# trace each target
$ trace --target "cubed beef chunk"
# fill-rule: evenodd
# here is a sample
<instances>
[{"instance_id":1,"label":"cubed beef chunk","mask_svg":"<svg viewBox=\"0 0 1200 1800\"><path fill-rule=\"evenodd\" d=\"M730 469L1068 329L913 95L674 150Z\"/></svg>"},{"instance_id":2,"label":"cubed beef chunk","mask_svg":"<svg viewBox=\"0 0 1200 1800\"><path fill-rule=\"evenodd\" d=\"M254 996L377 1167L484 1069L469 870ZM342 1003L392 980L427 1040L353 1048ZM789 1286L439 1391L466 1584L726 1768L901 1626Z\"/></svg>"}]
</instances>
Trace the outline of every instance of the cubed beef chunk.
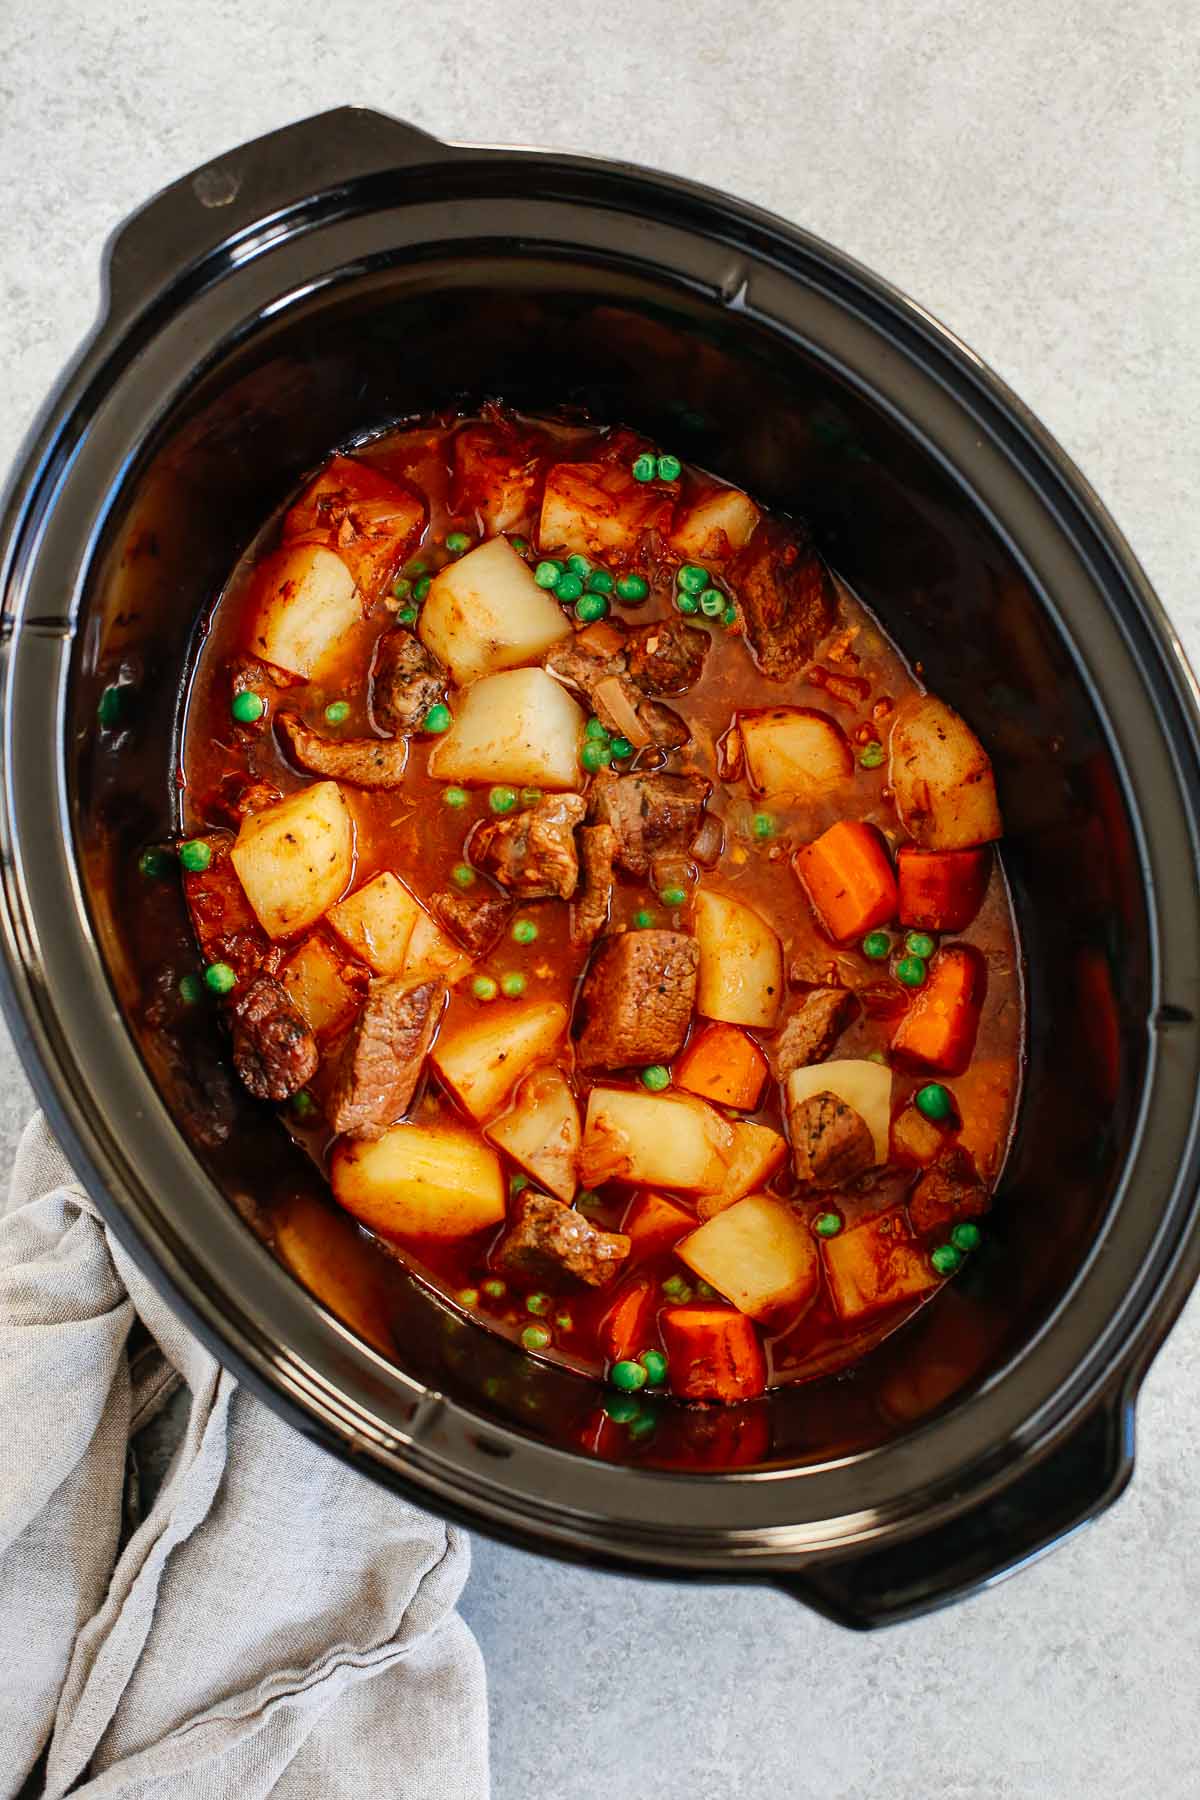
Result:
<instances>
[{"instance_id":1,"label":"cubed beef chunk","mask_svg":"<svg viewBox=\"0 0 1200 1800\"><path fill-rule=\"evenodd\" d=\"M559 679L584 693L594 713L612 734L627 736L637 749L651 743L662 749L682 748L690 742L690 731L679 714L648 695L657 692L677 692L683 689L669 684L675 678L667 672L668 663L675 670L685 654L694 665L695 655L688 646L679 654L672 621L642 629L632 641L649 639L664 649L659 673L664 685L656 688L633 679L629 670L630 657L624 636L606 633L604 640L585 644L582 635L568 644L554 646L545 657L545 667ZM655 653L642 653L641 665L652 672L655 667ZM674 658L667 653L668 644L677 649ZM697 630L678 621L683 631ZM695 632L708 645L707 633Z\"/></svg>"},{"instance_id":2,"label":"cubed beef chunk","mask_svg":"<svg viewBox=\"0 0 1200 1800\"><path fill-rule=\"evenodd\" d=\"M298 715L284 712L277 716L277 727L293 760L305 771L367 789L393 789L401 784L407 758L407 741L403 738L363 738L330 741L311 730Z\"/></svg>"},{"instance_id":3,"label":"cubed beef chunk","mask_svg":"<svg viewBox=\"0 0 1200 1800\"><path fill-rule=\"evenodd\" d=\"M677 712L659 701L647 699L640 702L636 709L638 719L656 747L663 750L682 749L691 742L691 734L685 722Z\"/></svg>"},{"instance_id":4,"label":"cubed beef chunk","mask_svg":"<svg viewBox=\"0 0 1200 1800\"><path fill-rule=\"evenodd\" d=\"M618 865L639 880L647 877L652 857L661 852L686 850L701 829L710 784L701 778L658 773L621 776L602 771L593 783L590 809L593 820L611 825L616 837L616 858Z\"/></svg>"},{"instance_id":5,"label":"cubed beef chunk","mask_svg":"<svg viewBox=\"0 0 1200 1800\"><path fill-rule=\"evenodd\" d=\"M695 684L702 672L710 641L708 632L679 618L668 618L638 628L630 634L627 650L629 676L646 695L652 697L682 694Z\"/></svg>"},{"instance_id":6,"label":"cubed beef chunk","mask_svg":"<svg viewBox=\"0 0 1200 1800\"><path fill-rule=\"evenodd\" d=\"M783 680L798 677L812 657L817 644L833 626L837 611L833 581L805 531L797 526L764 519L730 570L731 583L740 603L747 641L757 667L770 679Z\"/></svg>"},{"instance_id":7,"label":"cubed beef chunk","mask_svg":"<svg viewBox=\"0 0 1200 1800\"><path fill-rule=\"evenodd\" d=\"M425 647L412 631L399 627L380 638L371 684L371 708L374 719L383 729L398 734L420 726L431 707L443 699L445 677Z\"/></svg>"},{"instance_id":8,"label":"cubed beef chunk","mask_svg":"<svg viewBox=\"0 0 1200 1800\"><path fill-rule=\"evenodd\" d=\"M564 1202L546 1195L526 1192L517 1199L513 1220L497 1251L497 1263L512 1274L554 1286L566 1274L593 1288L603 1287L613 1279L628 1257L631 1242L625 1234L605 1232Z\"/></svg>"},{"instance_id":9,"label":"cubed beef chunk","mask_svg":"<svg viewBox=\"0 0 1200 1800\"><path fill-rule=\"evenodd\" d=\"M613 885L613 863L616 841L612 828L605 823L580 827L578 841L583 873L583 889L577 900L572 919L572 939L578 943L591 943L608 923Z\"/></svg>"},{"instance_id":10,"label":"cubed beef chunk","mask_svg":"<svg viewBox=\"0 0 1200 1800\"><path fill-rule=\"evenodd\" d=\"M234 1064L246 1088L258 1099L282 1102L297 1093L311 1079L318 1066L318 1055L314 1037L278 981L268 975L260 975L234 997L229 1008L232 1023Z\"/></svg>"},{"instance_id":11,"label":"cubed beef chunk","mask_svg":"<svg viewBox=\"0 0 1200 1800\"><path fill-rule=\"evenodd\" d=\"M578 884L579 866L574 831L587 809L582 797L572 794L553 794L511 816L484 823L477 828L470 842L470 860L511 892L523 899L557 896L568 900Z\"/></svg>"},{"instance_id":12,"label":"cubed beef chunk","mask_svg":"<svg viewBox=\"0 0 1200 1800\"><path fill-rule=\"evenodd\" d=\"M437 918L457 941L474 956L482 956L489 952L497 942L513 910L511 901L494 894L477 897L457 892L439 892L432 897L432 908Z\"/></svg>"},{"instance_id":13,"label":"cubed beef chunk","mask_svg":"<svg viewBox=\"0 0 1200 1800\"><path fill-rule=\"evenodd\" d=\"M802 1182L833 1187L849 1181L871 1167L875 1159L874 1141L869 1127L859 1114L830 1092L820 1092L789 1108L789 1123L796 1174Z\"/></svg>"},{"instance_id":14,"label":"cubed beef chunk","mask_svg":"<svg viewBox=\"0 0 1200 1800\"><path fill-rule=\"evenodd\" d=\"M983 1214L989 1207L988 1189L981 1179L971 1156L962 1146L954 1145L946 1148L919 1178L910 1197L909 1209L912 1225L920 1233L946 1229L959 1221Z\"/></svg>"},{"instance_id":15,"label":"cubed beef chunk","mask_svg":"<svg viewBox=\"0 0 1200 1800\"><path fill-rule=\"evenodd\" d=\"M413 986L402 976L372 982L367 1001L343 1045L327 1117L333 1131L361 1138L376 1139L408 1108L441 1013L447 986L443 980L432 980Z\"/></svg>"},{"instance_id":16,"label":"cubed beef chunk","mask_svg":"<svg viewBox=\"0 0 1200 1800\"><path fill-rule=\"evenodd\" d=\"M857 1010L857 1002L853 993L845 988L821 987L812 990L803 997L766 1050L774 1078L782 1083L794 1069L825 1060L832 1050L838 1037Z\"/></svg>"},{"instance_id":17,"label":"cubed beef chunk","mask_svg":"<svg viewBox=\"0 0 1200 1800\"><path fill-rule=\"evenodd\" d=\"M699 963L699 948L694 940L681 932L651 929L628 932L603 941L585 979L581 997L586 1022L578 1047L580 1065L585 1068L615 1068L669 1061L683 1046L694 1005Z\"/></svg>"}]
</instances>

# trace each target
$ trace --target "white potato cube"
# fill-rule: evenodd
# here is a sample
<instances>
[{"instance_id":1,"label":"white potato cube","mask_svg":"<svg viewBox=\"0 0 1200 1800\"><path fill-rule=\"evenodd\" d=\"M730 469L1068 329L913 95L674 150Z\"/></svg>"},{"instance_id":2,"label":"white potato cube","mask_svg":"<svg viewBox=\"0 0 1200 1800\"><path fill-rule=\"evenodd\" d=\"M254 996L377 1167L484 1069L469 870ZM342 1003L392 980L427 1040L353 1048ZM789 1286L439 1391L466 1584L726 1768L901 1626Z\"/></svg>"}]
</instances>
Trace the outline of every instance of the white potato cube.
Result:
<instances>
[{"instance_id":1,"label":"white potato cube","mask_svg":"<svg viewBox=\"0 0 1200 1800\"><path fill-rule=\"evenodd\" d=\"M945 703L929 695L906 700L896 709L891 733L888 777L900 819L917 845L927 849L965 849L999 838L1003 830L990 758L968 725Z\"/></svg>"},{"instance_id":2,"label":"white potato cube","mask_svg":"<svg viewBox=\"0 0 1200 1800\"><path fill-rule=\"evenodd\" d=\"M739 715L738 722L749 779L758 792L792 798L809 798L836 787L853 774L853 757L849 743L837 722L818 710L796 707L780 707Z\"/></svg>"},{"instance_id":3,"label":"white potato cube","mask_svg":"<svg viewBox=\"0 0 1200 1800\"><path fill-rule=\"evenodd\" d=\"M671 534L670 542L673 549L687 559L704 562L723 560L745 547L759 520L759 511L746 494L730 486L710 492L684 512Z\"/></svg>"},{"instance_id":4,"label":"white potato cube","mask_svg":"<svg viewBox=\"0 0 1200 1800\"><path fill-rule=\"evenodd\" d=\"M820 1276L820 1254L810 1230L785 1203L759 1193L740 1200L676 1244L675 1253L700 1278L712 1286L742 1312L764 1323L794 1317L815 1298Z\"/></svg>"},{"instance_id":5,"label":"white potato cube","mask_svg":"<svg viewBox=\"0 0 1200 1800\"><path fill-rule=\"evenodd\" d=\"M795 1069L787 1079L788 1110L819 1093L832 1093L861 1118L871 1131L877 1165L888 1161L891 1115L892 1071L887 1066L864 1059L835 1059Z\"/></svg>"},{"instance_id":6,"label":"white potato cube","mask_svg":"<svg viewBox=\"0 0 1200 1800\"><path fill-rule=\"evenodd\" d=\"M700 953L696 1009L707 1017L747 1026L770 1027L775 1024L783 994L783 970L781 942L772 927L753 908L728 896L701 889L695 895L694 929Z\"/></svg>"},{"instance_id":7,"label":"white potato cube","mask_svg":"<svg viewBox=\"0 0 1200 1800\"><path fill-rule=\"evenodd\" d=\"M342 896L352 876L354 857L354 824L337 782L322 780L244 818L230 856L235 872L262 927L271 938L287 937L314 923Z\"/></svg>"},{"instance_id":8,"label":"white potato cube","mask_svg":"<svg viewBox=\"0 0 1200 1800\"><path fill-rule=\"evenodd\" d=\"M384 870L329 910L326 921L352 952L378 976L398 975L404 968L414 927L421 910L417 902L393 873Z\"/></svg>"},{"instance_id":9,"label":"white potato cube","mask_svg":"<svg viewBox=\"0 0 1200 1800\"><path fill-rule=\"evenodd\" d=\"M587 717L561 684L541 668L510 670L475 682L460 699L452 725L430 752L428 773L440 780L526 785L559 791L577 788L581 780L579 753Z\"/></svg>"},{"instance_id":10,"label":"white potato cube","mask_svg":"<svg viewBox=\"0 0 1200 1800\"><path fill-rule=\"evenodd\" d=\"M314 936L306 939L281 968L279 978L293 1004L311 1030L318 1034L334 1032L345 1023L361 1002L362 993L347 976L344 956L339 955L322 937Z\"/></svg>"},{"instance_id":11,"label":"white potato cube","mask_svg":"<svg viewBox=\"0 0 1200 1800\"><path fill-rule=\"evenodd\" d=\"M769 1127L747 1120L730 1121L734 1137L732 1156L720 1189L701 1198L697 1209L701 1219L708 1219L762 1186L768 1178L786 1159L788 1147L785 1137Z\"/></svg>"},{"instance_id":12,"label":"white potato cube","mask_svg":"<svg viewBox=\"0 0 1200 1800\"><path fill-rule=\"evenodd\" d=\"M435 577L421 611L418 631L422 641L460 686L485 675L538 661L553 643L571 635L572 628L560 605L536 583L526 563L503 537L495 537L442 569Z\"/></svg>"},{"instance_id":13,"label":"white potato cube","mask_svg":"<svg viewBox=\"0 0 1200 1800\"><path fill-rule=\"evenodd\" d=\"M578 1183L578 1161L581 1138L579 1112L569 1083L558 1068L544 1068L529 1073L519 1088L513 1108L489 1126L485 1135L508 1155L543 1188L569 1204L573 1201Z\"/></svg>"},{"instance_id":14,"label":"white potato cube","mask_svg":"<svg viewBox=\"0 0 1200 1800\"><path fill-rule=\"evenodd\" d=\"M442 1030L431 1056L440 1076L464 1107L478 1121L490 1119L500 1110L518 1079L536 1063L546 1060L554 1051L566 1031L569 1014L560 1002L530 1002L517 1007L497 1008Z\"/></svg>"},{"instance_id":15,"label":"white potato cube","mask_svg":"<svg viewBox=\"0 0 1200 1800\"><path fill-rule=\"evenodd\" d=\"M499 1156L479 1139L451 1127L403 1122L393 1126L375 1141L340 1139L332 1159L331 1180L336 1200L370 1229L387 1237L421 1236L451 1239L466 1236L499 1223L505 1216L506 1196Z\"/></svg>"},{"instance_id":16,"label":"white potato cube","mask_svg":"<svg viewBox=\"0 0 1200 1800\"><path fill-rule=\"evenodd\" d=\"M363 617L360 599L351 573L341 558L330 549L312 543L281 549L260 564L254 579L257 606L250 643L251 651L262 660L305 679L315 678L348 631Z\"/></svg>"},{"instance_id":17,"label":"white potato cube","mask_svg":"<svg viewBox=\"0 0 1200 1800\"><path fill-rule=\"evenodd\" d=\"M590 1092L580 1163L580 1178L590 1188L610 1179L653 1187L703 1192L717 1191L723 1183L734 1148L734 1132L726 1120L703 1101L680 1095L654 1095L637 1090L596 1087Z\"/></svg>"},{"instance_id":18,"label":"white potato cube","mask_svg":"<svg viewBox=\"0 0 1200 1800\"><path fill-rule=\"evenodd\" d=\"M420 910L413 926L402 971L411 983L440 976L452 987L473 967L472 959L446 935L427 912Z\"/></svg>"},{"instance_id":19,"label":"white potato cube","mask_svg":"<svg viewBox=\"0 0 1200 1800\"><path fill-rule=\"evenodd\" d=\"M669 510L670 496L658 484L646 485L635 480L628 468L620 464L569 462L555 465L547 472L537 541L544 550L579 553L591 556L630 555L637 550L647 529Z\"/></svg>"}]
</instances>

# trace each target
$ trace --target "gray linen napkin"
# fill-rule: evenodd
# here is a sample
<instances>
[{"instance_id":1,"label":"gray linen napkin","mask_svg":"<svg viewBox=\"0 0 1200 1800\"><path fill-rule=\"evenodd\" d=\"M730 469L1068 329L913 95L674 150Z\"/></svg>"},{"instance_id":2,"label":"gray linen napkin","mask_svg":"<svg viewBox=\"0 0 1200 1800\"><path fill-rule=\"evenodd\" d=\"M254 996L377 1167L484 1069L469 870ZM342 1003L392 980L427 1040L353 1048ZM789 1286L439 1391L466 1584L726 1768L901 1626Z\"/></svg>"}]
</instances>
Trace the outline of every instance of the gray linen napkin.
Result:
<instances>
[{"instance_id":1,"label":"gray linen napkin","mask_svg":"<svg viewBox=\"0 0 1200 1800\"><path fill-rule=\"evenodd\" d=\"M477 1800L488 1793L486 1697L481 1655L454 1607L469 1568L468 1537L393 1496L306 1441L237 1384L181 1324L109 1235L39 1117L25 1130L0 1231L0 1797L16 1796L46 1749L42 1793L137 1800L360 1800ZM152 1510L120 1548L127 1442L179 1378L191 1393L186 1430ZM137 1315L155 1342L131 1365L126 1342Z\"/></svg>"}]
</instances>

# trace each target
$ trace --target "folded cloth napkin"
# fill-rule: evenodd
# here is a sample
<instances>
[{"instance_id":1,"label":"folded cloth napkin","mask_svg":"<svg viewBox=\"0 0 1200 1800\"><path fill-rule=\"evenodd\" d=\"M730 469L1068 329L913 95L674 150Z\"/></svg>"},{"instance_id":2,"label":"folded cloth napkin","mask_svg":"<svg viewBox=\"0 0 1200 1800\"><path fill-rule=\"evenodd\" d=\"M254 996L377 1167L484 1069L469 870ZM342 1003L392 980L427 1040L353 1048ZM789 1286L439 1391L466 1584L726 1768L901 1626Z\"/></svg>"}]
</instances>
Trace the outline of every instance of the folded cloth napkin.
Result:
<instances>
[{"instance_id":1,"label":"folded cloth napkin","mask_svg":"<svg viewBox=\"0 0 1200 1800\"><path fill-rule=\"evenodd\" d=\"M454 1607L469 1568L469 1540L316 1448L238 1385L180 1323L110 1235L39 1117L23 1135L0 1233L0 1792L131 1800L359 1800L475 1800L488 1792L485 1682L478 1647ZM186 1429L151 1512L121 1547L128 1442L181 1377L191 1396ZM154 1340L131 1362L127 1341L138 1317Z\"/></svg>"}]
</instances>

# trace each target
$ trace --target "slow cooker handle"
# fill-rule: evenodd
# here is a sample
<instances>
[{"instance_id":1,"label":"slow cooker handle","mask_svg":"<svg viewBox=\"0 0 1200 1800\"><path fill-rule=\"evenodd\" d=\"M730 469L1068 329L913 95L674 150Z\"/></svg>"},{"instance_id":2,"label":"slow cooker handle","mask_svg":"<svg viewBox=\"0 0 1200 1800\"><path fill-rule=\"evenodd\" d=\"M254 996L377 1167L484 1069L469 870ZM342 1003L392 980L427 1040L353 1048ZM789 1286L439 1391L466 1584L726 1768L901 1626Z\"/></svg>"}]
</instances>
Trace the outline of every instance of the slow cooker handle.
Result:
<instances>
[{"instance_id":1,"label":"slow cooker handle","mask_svg":"<svg viewBox=\"0 0 1200 1800\"><path fill-rule=\"evenodd\" d=\"M279 215L354 180L384 172L449 161L461 152L407 123L364 108L343 107L306 119L242 145L169 185L116 229L106 248L107 324L118 324L142 310L158 295L223 248L228 257L244 255L249 247L238 239L250 229L268 230Z\"/></svg>"},{"instance_id":2,"label":"slow cooker handle","mask_svg":"<svg viewBox=\"0 0 1200 1800\"><path fill-rule=\"evenodd\" d=\"M919 1616L1002 1579L1053 1548L1104 1511L1121 1493L1133 1472L1133 1397L1120 1395L1098 1404L1065 1442L996 1496L951 1522L914 1539L775 1579L776 1586L842 1625L863 1631Z\"/></svg>"}]
</instances>

